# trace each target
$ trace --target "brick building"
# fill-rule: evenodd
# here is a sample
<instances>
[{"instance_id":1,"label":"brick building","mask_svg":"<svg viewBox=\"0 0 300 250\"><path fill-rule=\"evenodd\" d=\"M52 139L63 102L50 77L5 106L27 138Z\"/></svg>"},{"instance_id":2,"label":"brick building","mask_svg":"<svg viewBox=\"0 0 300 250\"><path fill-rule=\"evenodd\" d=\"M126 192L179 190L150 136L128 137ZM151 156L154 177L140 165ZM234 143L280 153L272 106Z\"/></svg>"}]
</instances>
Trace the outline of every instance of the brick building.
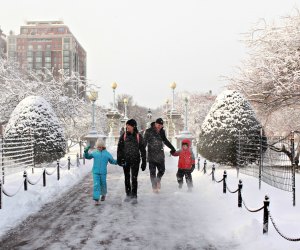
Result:
<instances>
[{"instance_id":1,"label":"brick building","mask_svg":"<svg viewBox=\"0 0 300 250\"><path fill-rule=\"evenodd\" d=\"M64 69L64 72L78 72L81 77L86 77L86 52L66 25L61 21L28 21L25 25L20 27L20 34L16 35L11 32L10 33L7 39L7 52L8 58L17 61L22 69L27 70L32 70L38 73L43 71L45 67L53 72L54 76L59 76L58 70Z\"/></svg>"}]
</instances>

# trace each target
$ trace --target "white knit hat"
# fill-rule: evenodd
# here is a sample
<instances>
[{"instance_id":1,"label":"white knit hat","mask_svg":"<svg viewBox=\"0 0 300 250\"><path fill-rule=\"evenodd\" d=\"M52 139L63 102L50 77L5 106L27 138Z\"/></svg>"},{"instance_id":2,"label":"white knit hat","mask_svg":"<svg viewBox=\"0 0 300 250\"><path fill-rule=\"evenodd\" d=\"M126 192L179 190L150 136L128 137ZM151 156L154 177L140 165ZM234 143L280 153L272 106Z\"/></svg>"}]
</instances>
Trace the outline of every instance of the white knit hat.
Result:
<instances>
[{"instance_id":1,"label":"white knit hat","mask_svg":"<svg viewBox=\"0 0 300 250\"><path fill-rule=\"evenodd\" d=\"M105 141L103 139L99 138L98 138L96 142L96 147L98 148L102 147L103 149L105 146Z\"/></svg>"}]
</instances>

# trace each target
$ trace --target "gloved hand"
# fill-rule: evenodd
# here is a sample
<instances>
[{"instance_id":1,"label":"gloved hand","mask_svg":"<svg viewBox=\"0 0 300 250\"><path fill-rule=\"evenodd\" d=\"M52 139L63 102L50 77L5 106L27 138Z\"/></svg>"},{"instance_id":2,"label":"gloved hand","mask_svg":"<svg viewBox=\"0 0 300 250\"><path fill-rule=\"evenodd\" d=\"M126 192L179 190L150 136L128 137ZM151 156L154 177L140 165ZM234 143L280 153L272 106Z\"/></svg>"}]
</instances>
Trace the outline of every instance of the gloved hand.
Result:
<instances>
[{"instance_id":1,"label":"gloved hand","mask_svg":"<svg viewBox=\"0 0 300 250\"><path fill-rule=\"evenodd\" d=\"M192 164L191 173L193 172L195 168L195 164Z\"/></svg>"},{"instance_id":2,"label":"gloved hand","mask_svg":"<svg viewBox=\"0 0 300 250\"><path fill-rule=\"evenodd\" d=\"M146 161L142 161L141 167L142 171L145 171L146 167Z\"/></svg>"},{"instance_id":3,"label":"gloved hand","mask_svg":"<svg viewBox=\"0 0 300 250\"><path fill-rule=\"evenodd\" d=\"M91 147L90 145L84 148L84 152L88 152Z\"/></svg>"},{"instance_id":4,"label":"gloved hand","mask_svg":"<svg viewBox=\"0 0 300 250\"><path fill-rule=\"evenodd\" d=\"M124 167L125 165L125 159L117 159L117 164L120 166Z\"/></svg>"},{"instance_id":5,"label":"gloved hand","mask_svg":"<svg viewBox=\"0 0 300 250\"><path fill-rule=\"evenodd\" d=\"M175 155L173 154L177 151L175 150L171 150L170 153L171 155Z\"/></svg>"}]
</instances>

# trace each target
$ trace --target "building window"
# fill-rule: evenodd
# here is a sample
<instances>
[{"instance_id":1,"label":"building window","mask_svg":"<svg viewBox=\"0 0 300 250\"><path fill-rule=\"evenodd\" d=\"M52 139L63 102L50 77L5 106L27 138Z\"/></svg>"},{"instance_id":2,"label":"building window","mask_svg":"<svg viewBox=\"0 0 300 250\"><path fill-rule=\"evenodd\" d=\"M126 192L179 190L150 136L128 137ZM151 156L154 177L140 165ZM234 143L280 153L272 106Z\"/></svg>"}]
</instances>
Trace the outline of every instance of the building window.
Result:
<instances>
[{"instance_id":1,"label":"building window","mask_svg":"<svg viewBox=\"0 0 300 250\"><path fill-rule=\"evenodd\" d=\"M37 63L41 63L42 62L42 58L40 57L36 57L35 60Z\"/></svg>"},{"instance_id":2,"label":"building window","mask_svg":"<svg viewBox=\"0 0 300 250\"><path fill-rule=\"evenodd\" d=\"M38 69L42 68L42 63L36 63L35 66L36 69Z\"/></svg>"},{"instance_id":3,"label":"building window","mask_svg":"<svg viewBox=\"0 0 300 250\"><path fill-rule=\"evenodd\" d=\"M63 61L64 59L64 62L69 62L70 60L70 58L68 57L64 57Z\"/></svg>"},{"instance_id":4,"label":"building window","mask_svg":"<svg viewBox=\"0 0 300 250\"><path fill-rule=\"evenodd\" d=\"M37 57L42 57L42 51L36 51L36 53L35 53Z\"/></svg>"},{"instance_id":5,"label":"building window","mask_svg":"<svg viewBox=\"0 0 300 250\"><path fill-rule=\"evenodd\" d=\"M33 45L28 45L28 50L33 50Z\"/></svg>"},{"instance_id":6,"label":"building window","mask_svg":"<svg viewBox=\"0 0 300 250\"><path fill-rule=\"evenodd\" d=\"M51 50L51 44L47 44L46 46L46 50Z\"/></svg>"},{"instance_id":7,"label":"building window","mask_svg":"<svg viewBox=\"0 0 300 250\"><path fill-rule=\"evenodd\" d=\"M37 50L42 50L42 45L37 45Z\"/></svg>"},{"instance_id":8,"label":"building window","mask_svg":"<svg viewBox=\"0 0 300 250\"><path fill-rule=\"evenodd\" d=\"M30 62L34 61L33 60L33 58L31 57L27 57L27 61Z\"/></svg>"},{"instance_id":9,"label":"building window","mask_svg":"<svg viewBox=\"0 0 300 250\"><path fill-rule=\"evenodd\" d=\"M69 56L70 52L68 50L64 50L63 53L64 56Z\"/></svg>"},{"instance_id":10,"label":"building window","mask_svg":"<svg viewBox=\"0 0 300 250\"><path fill-rule=\"evenodd\" d=\"M65 29L63 28L65 27L59 27L58 30L59 33L63 33Z\"/></svg>"},{"instance_id":11,"label":"building window","mask_svg":"<svg viewBox=\"0 0 300 250\"><path fill-rule=\"evenodd\" d=\"M45 63L45 67L48 69L51 69L51 63Z\"/></svg>"},{"instance_id":12,"label":"building window","mask_svg":"<svg viewBox=\"0 0 300 250\"><path fill-rule=\"evenodd\" d=\"M63 48L63 49L67 50L70 49L70 44L66 43L64 43Z\"/></svg>"},{"instance_id":13,"label":"building window","mask_svg":"<svg viewBox=\"0 0 300 250\"><path fill-rule=\"evenodd\" d=\"M63 66L64 69L69 69L70 65L69 67L69 63L64 63Z\"/></svg>"},{"instance_id":14,"label":"building window","mask_svg":"<svg viewBox=\"0 0 300 250\"><path fill-rule=\"evenodd\" d=\"M47 57L51 56L51 51L46 51L44 52L45 56L49 56Z\"/></svg>"},{"instance_id":15,"label":"building window","mask_svg":"<svg viewBox=\"0 0 300 250\"><path fill-rule=\"evenodd\" d=\"M51 57L45 57L45 62L51 62Z\"/></svg>"}]
</instances>

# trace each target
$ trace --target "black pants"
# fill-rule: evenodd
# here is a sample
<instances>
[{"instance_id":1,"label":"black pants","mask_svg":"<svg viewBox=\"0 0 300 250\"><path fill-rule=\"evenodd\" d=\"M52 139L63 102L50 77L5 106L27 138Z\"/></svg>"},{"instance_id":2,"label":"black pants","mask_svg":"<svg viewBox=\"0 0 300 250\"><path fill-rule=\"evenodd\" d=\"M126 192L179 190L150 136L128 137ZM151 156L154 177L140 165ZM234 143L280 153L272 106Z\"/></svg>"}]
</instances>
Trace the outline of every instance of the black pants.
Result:
<instances>
[{"instance_id":1,"label":"black pants","mask_svg":"<svg viewBox=\"0 0 300 250\"><path fill-rule=\"evenodd\" d=\"M153 162L149 162L149 167L151 183L152 183L152 188L156 188L157 186L157 182L160 182L161 179L164 174L165 170L165 164L164 162L158 163ZM157 175L156 173L156 169L158 170Z\"/></svg>"},{"instance_id":2,"label":"black pants","mask_svg":"<svg viewBox=\"0 0 300 250\"><path fill-rule=\"evenodd\" d=\"M183 178L185 175L187 186L190 187L188 188L193 187L192 176L191 172L190 170L178 169L176 176L177 178L178 183L182 185L183 183Z\"/></svg>"},{"instance_id":3,"label":"black pants","mask_svg":"<svg viewBox=\"0 0 300 250\"><path fill-rule=\"evenodd\" d=\"M139 163L126 163L126 166L124 167L123 168L125 179L125 190L126 194L133 197L137 197L137 195L138 181L137 181L139 169ZM130 172L131 174L131 182L130 179Z\"/></svg>"}]
</instances>

